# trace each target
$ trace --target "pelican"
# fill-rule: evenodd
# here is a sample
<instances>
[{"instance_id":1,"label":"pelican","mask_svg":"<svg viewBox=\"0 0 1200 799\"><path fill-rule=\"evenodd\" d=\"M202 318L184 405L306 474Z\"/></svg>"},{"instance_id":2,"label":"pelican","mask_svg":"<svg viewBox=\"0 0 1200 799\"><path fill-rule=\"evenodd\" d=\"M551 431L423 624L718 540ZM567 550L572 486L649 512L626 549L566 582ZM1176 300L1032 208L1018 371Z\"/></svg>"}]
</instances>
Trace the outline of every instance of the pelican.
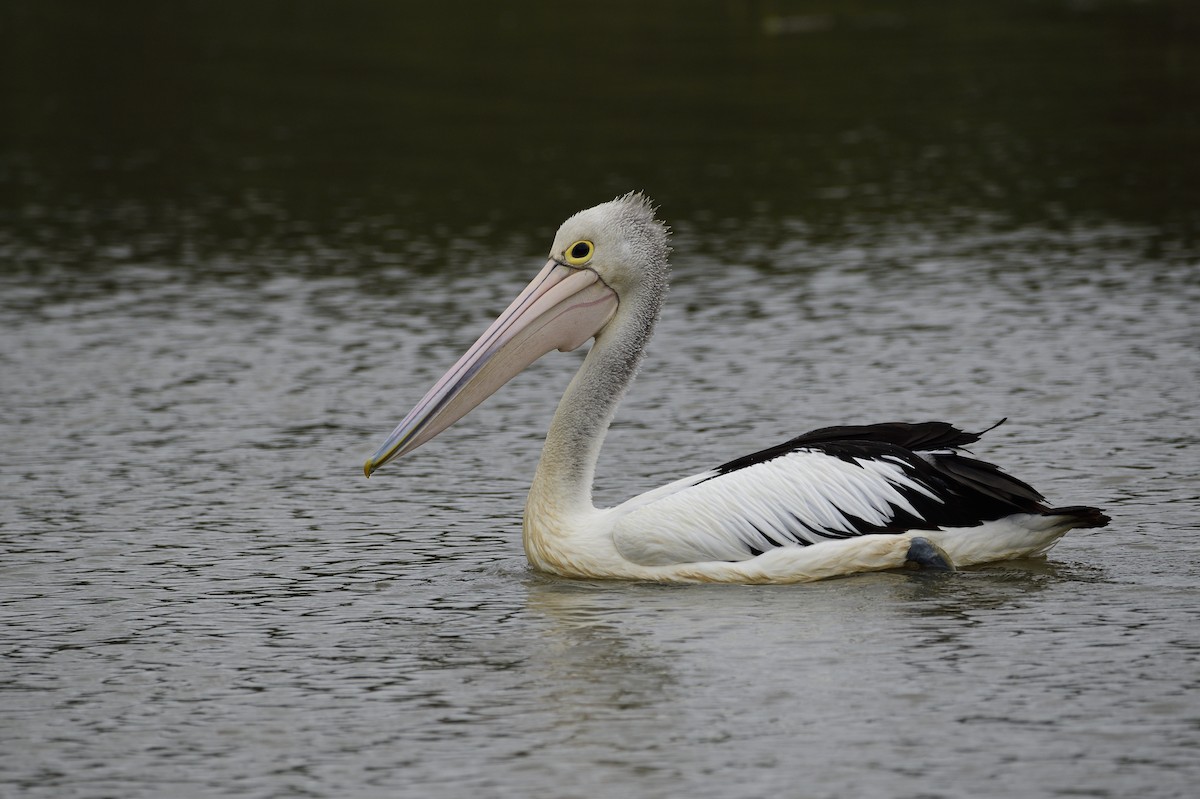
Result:
<instances>
[{"instance_id":1,"label":"pelican","mask_svg":"<svg viewBox=\"0 0 1200 799\"><path fill-rule=\"evenodd\" d=\"M545 265L529 285L409 413L363 467L367 477L389 461L411 452L453 424L531 363L552 350L569 351L595 340L557 407L528 496L523 521L523 545L533 568L570 578L669 582L795 583L860 572L919 566L942 569L1043 554L1073 527L1103 527L1110 520L1097 507L1052 507L1031 486L962 451L981 437L941 421L827 427L674 482L610 508L594 508L590 491L602 442L622 396L634 378L660 312L668 284L669 231L644 193L633 192L569 217L558 230Z\"/></svg>"}]
</instances>

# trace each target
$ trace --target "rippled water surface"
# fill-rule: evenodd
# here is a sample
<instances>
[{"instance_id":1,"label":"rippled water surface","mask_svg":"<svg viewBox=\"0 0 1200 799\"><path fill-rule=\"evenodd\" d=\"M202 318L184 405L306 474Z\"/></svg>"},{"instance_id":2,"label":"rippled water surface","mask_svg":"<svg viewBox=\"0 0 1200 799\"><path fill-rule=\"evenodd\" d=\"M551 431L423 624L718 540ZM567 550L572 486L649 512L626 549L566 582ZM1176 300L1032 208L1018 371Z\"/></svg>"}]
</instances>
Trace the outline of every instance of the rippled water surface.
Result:
<instances>
[{"instance_id":1,"label":"rippled water surface","mask_svg":"<svg viewBox=\"0 0 1200 799\"><path fill-rule=\"evenodd\" d=\"M1200 271L1191 183L1156 165L1161 150L1185 179L1197 162L1179 134L1196 130L1195 116L1171 116L1135 136L1117 118L1093 140L1026 138L1004 127L962 141L913 139L903 96L864 123L854 106L819 106L841 162L807 183L785 158L786 181L766 176L784 132L769 128L761 151L743 147L741 122L723 121L701 136L686 115L660 139L633 124L647 105L617 105L594 149L595 188L556 176L566 157L553 147L483 168L496 143L444 153L400 111L385 132L429 139L421 153L385 155L355 110L380 104L371 76L397 67L364 48L312 55L311 70L237 73L238 88L275 81L259 114L295 115L294 127L234 135L219 112L180 146L212 171L181 157L153 121L121 118L131 130L78 132L50 124L74 97L47 66L43 85L4 84L11 97L49 96L2 142L0 508L0 794L27 797L377 796L732 797L1190 796L1200 776L1199 430ZM652 190L675 231L673 291L641 376L623 405L598 468L597 501L606 504L823 424L942 418L978 430L1008 416L974 451L1037 485L1056 504L1098 504L1114 517L1107 529L1071 532L1046 558L945 574L884 573L798 586L664 586L558 580L530 572L520 547L520 516L545 427L581 353L547 356L452 430L366 482L361 461L539 267L554 228L565 215L636 185ZM670 68L672 99L736 110L749 100L698 69L706 52L768 97L793 66L790 51L831 66L869 40L913 57L897 66L926 76L926 16L835 15L812 5L682 25L687 59ZM1189 18L1171 4L1066 5L1042 21L1048 47L1092 42L1100 15L1138 14L1145 42ZM421 72L417 102L456 115L506 85L519 107L533 66L503 68L483 89L458 84L458 63ZM365 138L324 192L290 173L325 168L303 142L323 110ZM257 22L283 64L322 41L319 11ZM467 179L505 181L522 169L554 189L519 211ZM1105 186L1110 145L1126 153L1129 181L1092 196L1050 179L1047 169ZM962 145L969 170L917 168L912 153ZM201 101L251 114L218 73L203 72ZM1042 97L1026 113L1053 113L1060 95L1014 82L1011 97ZM984 54L1031 20L988 19ZM219 152L253 157L261 145L281 160L229 166ZM998 106L958 99L968 128ZM958 54L987 97L992 67ZM1179 45L1169 80L1194 68L1191 49ZM1060 11L1081 37L1053 39ZM195 54L220 63L200 26ZM650 17L641 36L672 29L669 18ZM92 146L124 166L88 166ZM568 34L540 17L533 33Z\"/></svg>"},{"instance_id":2,"label":"rippled water surface","mask_svg":"<svg viewBox=\"0 0 1200 799\"><path fill-rule=\"evenodd\" d=\"M106 273L117 287L55 301L55 287L30 285L24 307L7 307L6 397L3 538L4 676L6 783L30 795L372 795L517 789L564 795L751 795L802 788L805 795L1067 792L1113 796L1180 792L1200 771L1197 690L1196 423L1196 272L1139 256L1136 231L1097 230L927 241L920 230L839 251L790 247L767 254L777 271L755 271L734 247L723 262L695 252L691 231L678 232L677 283L645 373L624 407L601 464L600 498L611 501L811 426L846 420L949 418L973 427L1011 416L977 451L1036 481L1057 503L1097 502L1115 517L1109 529L1071 534L1045 561L1000 565L948 576L876 574L809 586L680 588L564 582L529 572L519 546L520 511L543 429L575 357L548 358L440 441L367 483L358 462L538 263L512 254L498 275L388 276L384 292L348 279L182 280L167 267L131 266ZM423 300L394 315L410 291Z\"/></svg>"}]
</instances>

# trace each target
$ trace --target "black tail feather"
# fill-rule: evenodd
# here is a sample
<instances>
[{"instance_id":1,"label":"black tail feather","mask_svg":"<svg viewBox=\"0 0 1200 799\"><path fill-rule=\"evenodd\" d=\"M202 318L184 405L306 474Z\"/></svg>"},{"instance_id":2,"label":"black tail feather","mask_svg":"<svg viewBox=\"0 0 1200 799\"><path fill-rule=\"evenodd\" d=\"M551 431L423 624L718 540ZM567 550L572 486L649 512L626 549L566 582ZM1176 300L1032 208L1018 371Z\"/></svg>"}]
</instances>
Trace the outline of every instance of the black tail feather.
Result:
<instances>
[{"instance_id":1,"label":"black tail feather","mask_svg":"<svg viewBox=\"0 0 1200 799\"><path fill-rule=\"evenodd\" d=\"M1098 528L1107 526L1111 520L1101 509L1087 506L1067 506L1069 507L1050 508L1043 512L1047 515L1064 515L1073 517L1079 522L1075 527L1086 528Z\"/></svg>"}]
</instances>

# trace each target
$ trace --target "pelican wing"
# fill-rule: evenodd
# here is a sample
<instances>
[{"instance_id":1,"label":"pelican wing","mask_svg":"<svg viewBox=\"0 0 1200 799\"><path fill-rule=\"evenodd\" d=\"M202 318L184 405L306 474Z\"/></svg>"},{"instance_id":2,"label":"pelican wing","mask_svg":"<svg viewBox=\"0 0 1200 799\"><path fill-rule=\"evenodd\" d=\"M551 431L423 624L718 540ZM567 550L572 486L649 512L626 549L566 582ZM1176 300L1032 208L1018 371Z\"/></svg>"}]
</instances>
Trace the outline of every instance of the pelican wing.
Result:
<instances>
[{"instance_id":1,"label":"pelican wing","mask_svg":"<svg viewBox=\"0 0 1200 799\"><path fill-rule=\"evenodd\" d=\"M1040 512L1046 509L1038 492L992 465L957 453L957 449L978 439L979 434L962 432L943 422L892 424L822 429L664 487L614 509L619 515L612 534L621 555L642 565L666 565L689 562L746 560L780 546L799 546L869 534L950 527L970 527L1017 512Z\"/></svg>"}]
</instances>

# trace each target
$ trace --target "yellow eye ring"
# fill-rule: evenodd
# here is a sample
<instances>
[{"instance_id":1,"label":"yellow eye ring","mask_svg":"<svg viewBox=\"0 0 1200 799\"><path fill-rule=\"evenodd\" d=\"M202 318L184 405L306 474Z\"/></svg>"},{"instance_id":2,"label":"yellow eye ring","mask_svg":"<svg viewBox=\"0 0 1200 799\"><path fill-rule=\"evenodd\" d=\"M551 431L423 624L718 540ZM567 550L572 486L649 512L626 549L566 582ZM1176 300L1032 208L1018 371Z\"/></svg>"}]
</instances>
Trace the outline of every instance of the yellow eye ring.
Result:
<instances>
[{"instance_id":1,"label":"yellow eye ring","mask_svg":"<svg viewBox=\"0 0 1200 799\"><path fill-rule=\"evenodd\" d=\"M579 240L566 249L564 255L567 263L573 265L581 265L587 263L592 257L594 253L594 246L592 242L585 240Z\"/></svg>"}]
</instances>

